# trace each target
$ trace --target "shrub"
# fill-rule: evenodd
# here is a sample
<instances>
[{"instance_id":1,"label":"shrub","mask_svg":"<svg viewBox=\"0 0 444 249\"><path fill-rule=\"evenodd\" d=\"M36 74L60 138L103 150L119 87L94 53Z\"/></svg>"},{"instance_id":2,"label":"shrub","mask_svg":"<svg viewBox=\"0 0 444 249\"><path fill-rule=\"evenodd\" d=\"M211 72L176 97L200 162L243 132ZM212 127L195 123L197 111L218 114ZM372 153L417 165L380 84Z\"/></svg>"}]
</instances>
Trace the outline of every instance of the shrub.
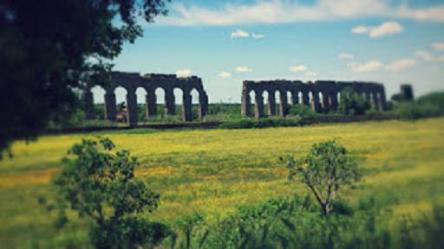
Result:
<instances>
[{"instance_id":1,"label":"shrub","mask_svg":"<svg viewBox=\"0 0 444 249\"><path fill-rule=\"evenodd\" d=\"M292 106L291 107L289 111L290 116L291 115L303 117L311 117L316 115L316 113L309 107L305 105L297 104Z\"/></svg>"},{"instance_id":2,"label":"shrub","mask_svg":"<svg viewBox=\"0 0 444 249\"><path fill-rule=\"evenodd\" d=\"M440 110L441 114L444 114L444 92L435 92L437 93L432 93L419 97L416 102L420 104L423 104L428 103L432 105L437 107Z\"/></svg>"},{"instance_id":3,"label":"shrub","mask_svg":"<svg viewBox=\"0 0 444 249\"><path fill-rule=\"evenodd\" d=\"M425 102L426 103L410 102L405 102L401 103L398 103L395 108L395 112L398 114L401 119L414 120L422 118L432 117L441 115L442 113L438 106L431 103Z\"/></svg>"},{"instance_id":4,"label":"shrub","mask_svg":"<svg viewBox=\"0 0 444 249\"><path fill-rule=\"evenodd\" d=\"M57 205L60 215L57 223L61 228L68 220L65 212L71 209L78 213L80 217L85 217L93 223L89 233L91 242L96 248L129 248L152 247L161 241L169 232L168 228L163 224L150 222L140 216L146 211L151 213L158 207L159 195L148 188L144 182L134 178L134 169L138 163L136 158L130 156L127 151L112 152L115 146L110 139L103 138L98 140L84 140L80 143L73 146L69 151L69 156L62 161L63 169L54 180L58 195Z\"/></svg>"},{"instance_id":5,"label":"shrub","mask_svg":"<svg viewBox=\"0 0 444 249\"><path fill-rule=\"evenodd\" d=\"M223 122L219 127L221 128L230 129L243 129L256 128L279 127L296 126L300 124L300 122L301 118L297 117L293 117L291 118L272 118L250 119L239 119L239 120Z\"/></svg>"}]
</instances>

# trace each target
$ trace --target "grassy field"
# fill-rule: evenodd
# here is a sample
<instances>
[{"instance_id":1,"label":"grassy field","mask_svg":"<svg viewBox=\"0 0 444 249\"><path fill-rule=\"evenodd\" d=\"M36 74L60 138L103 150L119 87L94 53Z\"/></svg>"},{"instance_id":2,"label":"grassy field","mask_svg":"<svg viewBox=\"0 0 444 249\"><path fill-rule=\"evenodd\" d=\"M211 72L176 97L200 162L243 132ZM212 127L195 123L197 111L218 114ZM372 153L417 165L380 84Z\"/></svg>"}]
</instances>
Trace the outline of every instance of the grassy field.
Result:
<instances>
[{"instance_id":1,"label":"grassy field","mask_svg":"<svg viewBox=\"0 0 444 249\"><path fill-rule=\"evenodd\" d=\"M110 137L121 149L127 149L140 160L141 164L136 174L148 182L153 189L161 193L161 206L153 215L154 219L171 223L179 217L194 212L201 212L208 221L218 221L242 204L260 202L273 197L306 191L303 187L288 183L286 179L286 167L279 162L279 156L291 154L297 157L304 155L314 143L334 138L361 158L365 173L364 181L357 189L346 191L346 198L355 203L360 198L374 196L382 206L393 209L395 216L412 215L427 211L433 203L444 203L444 117L413 122L390 121L327 125L304 127L239 130L184 130L168 131L134 130L122 132L106 132L84 135L47 136L29 144L20 141L13 146L14 159L4 159L0 164L0 248L58 248L69 241L85 241L87 235L82 221L74 222L61 233L51 228L54 217L36 202L39 196L51 197L53 193L50 184L51 179L59 170L59 162L71 145L86 136L100 135Z\"/></svg>"}]
</instances>

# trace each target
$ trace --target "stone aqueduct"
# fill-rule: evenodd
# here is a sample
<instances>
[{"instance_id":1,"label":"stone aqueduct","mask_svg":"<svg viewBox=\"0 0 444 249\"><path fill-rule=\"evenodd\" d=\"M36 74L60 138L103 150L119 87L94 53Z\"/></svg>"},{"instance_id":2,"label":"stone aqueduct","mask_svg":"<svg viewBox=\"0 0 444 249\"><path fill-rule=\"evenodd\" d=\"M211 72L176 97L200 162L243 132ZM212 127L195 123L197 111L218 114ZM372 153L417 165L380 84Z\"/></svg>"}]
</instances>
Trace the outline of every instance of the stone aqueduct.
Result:
<instances>
[{"instance_id":1,"label":"stone aqueduct","mask_svg":"<svg viewBox=\"0 0 444 249\"><path fill-rule=\"evenodd\" d=\"M203 87L202 80L195 76L184 78L179 78L175 75L161 74L147 74L142 76L138 73L116 72L112 72L110 84L106 85L104 98L105 102L105 119L115 122L117 113L116 102L116 97L114 92L117 87L123 87L127 92L126 100L127 106L127 120L129 125L133 127L137 125L138 120L137 115L137 101L136 90L141 87L146 90L146 116L151 119L157 115L157 104L156 89L163 88L165 95L165 113L169 115L176 115L176 104L174 90L179 89L183 92L182 97L182 119L185 121L192 121L192 100L191 91L196 90L199 95L199 117L202 118L206 115L208 108L208 96ZM94 107L93 94L90 87L83 92L87 118L94 118Z\"/></svg>"},{"instance_id":2,"label":"stone aqueduct","mask_svg":"<svg viewBox=\"0 0 444 249\"><path fill-rule=\"evenodd\" d=\"M302 104L311 107L314 112L326 112L336 110L338 106L340 92L348 86L361 95L375 108L379 110L386 110L386 100L385 89L382 84L369 82L348 82L320 81L304 83L300 81L276 80L273 81L244 81L243 84L241 104L241 111L243 116L253 116L251 93L254 93L254 117L259 118L265 116L264 107L264 92L268 94L268 101L267 110L270 117L278 114L285 117L288 113L289 107L289 99L291 104ZM279 110L276 110L276 92L279 92Z\"/></svg>"},{"instance_id":3,"label":"stone aqueduct","mask_svg":"<svg viewBox=\"0 0 444 249\"><path fill-rule=\"evenodd\" d=\"M341 91L345 88L349 87L365 98L373 108L380 110L386 110L386 98L385 89L382 84L370 82L352 82L318 81L305 83L301 81L274 80L270 81L244 81L242 90L241 107L242 116L252 116L259 118L266 116L287 115L291 105L298 104L308 106L315 112L324 112L335 111L338 106ZM136 90L141 87L146 90L146 104L145 111L148 119L156 117L157 113L157 104L156 89L160 88L164 90L165 114L176 115L176 104L174 90L179 89L183 92L182 99L182 120L187 121L193 121L191 91L196 90L199 95L199 103L198 114L201 119L208 113L208 96L199 77L193 76L185 78L180 78L175 75L165 74L147 74L142 76L138 73L118 72L112 72L110 84L106 86L104 99L105 103L105 119L115 122L117 113L115 89L122 86L127 92L126 100L127 106L127 120L129 125L133 127L138 124L137 111L137 101ZM93 96L90 85L83 93L87 118L92 119L95 115ZM265 92L268 96L267 100L269 105L265 105L264 96ZM276 93L280 95L276 102ZM267 106L267 114L263 108Z\"/></svg>"}]
</instances>

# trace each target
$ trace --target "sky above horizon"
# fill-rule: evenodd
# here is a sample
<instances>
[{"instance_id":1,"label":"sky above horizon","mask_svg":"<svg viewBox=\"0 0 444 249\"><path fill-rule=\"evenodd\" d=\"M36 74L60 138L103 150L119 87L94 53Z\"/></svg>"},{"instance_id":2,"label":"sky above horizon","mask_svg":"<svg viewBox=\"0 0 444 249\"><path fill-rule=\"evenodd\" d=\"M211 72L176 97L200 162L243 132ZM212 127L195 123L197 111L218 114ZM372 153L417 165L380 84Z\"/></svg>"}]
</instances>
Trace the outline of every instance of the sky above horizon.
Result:
<instances>
[{"instance_id":1,"label":"sky above horizon","mask_svg":"<svg viewBox=\"0 0 444 249\"><path fill-rule=\"evenodd\" d=\"M211 1L197 0L173 0L168 6L169 16L156 18L156 22L152 24L143 24L144 36L136 40L135 44L125 44L121 55L112 62L116 65L113 70L146 73L176 73L183 76L196 75L202 78L211 102L240 102L242 80L260 80L283 79L308 81L321 80L339 80L374 81L384 83L388 97L397 92L401 83L412 83L416 95L444 89L444 1L420 0L272 0L267 1L244 0ZM117 101L123 101L125 92L117 91ZM143 93L137 92L139 101L143 100ZM95 97L99 102L102 97L95 93Z\"/></svg>"}]
</instances>

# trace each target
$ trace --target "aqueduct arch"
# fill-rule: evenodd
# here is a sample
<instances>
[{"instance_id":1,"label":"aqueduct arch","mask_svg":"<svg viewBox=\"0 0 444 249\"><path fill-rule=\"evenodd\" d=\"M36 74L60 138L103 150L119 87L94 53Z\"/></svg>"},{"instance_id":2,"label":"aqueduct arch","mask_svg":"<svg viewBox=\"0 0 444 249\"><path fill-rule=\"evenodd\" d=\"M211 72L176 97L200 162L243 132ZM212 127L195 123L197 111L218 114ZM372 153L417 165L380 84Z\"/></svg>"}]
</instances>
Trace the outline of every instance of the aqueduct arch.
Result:
<instances>
[{"instance_id":1,"label":"aqueduct arch","mask_svg":"<svg viewBox=\"0 0 444 249\"><path fill-rule=\"evenodd\" d=\"M136 89L143 88L146 93L146 115L148 119L156 117L157 113L157 104L156 89L160 88L164 91L165 105L165 112L169 115L175 115L176 104L174 90L178 88L183 92L182 97L182 119L185 121L192 121L192 101L191 92L194 88L199 94L199 117L202 118L207 114L208 108L208 96L203 87L202 81L199 77L195 76L184 78L180 78L175 75L163 74L147 74L142 76L138 73L118 72L111 72L111 78L110 83L106 85L104 98L105 106L105 118L111 121L115 121L117 113L116 104L116 97L114 90L118 87L123 87L127 92L126 100L127 104L128 120L128 124L132 127L137 126L137 102ZM91 91L92 86L84 90L85 111L88 119L94 118L94 104L93 95Z\"/></svg>"},{"instance_id":2,"label":"aqueduct arch","mask_svg":"<svg viewBox=\"0 0 444 249\"><path fill-rule=\"evenodd\" d=\"M262 94L266 90L269 94L269 100L268 115L273 116L278 114L281 116L287 116L289 109L289 102L292 104L302 104L311 107L314 112L324 112L335 111L338 106L340 92L345 88L349 87L364 97L374 108L382 111L386 109L386 102L385 89L382 84L370 82L347 82L325 81L320 81L303 83L302 81L276 80L271 81L244 81L243 85L241 103L241 111L243 116L254 116L259 118L264 116L264 102ZM275 111L275 102L274 93L279 93L279 108ZM254 100L250 97L250 92L254 92ZM287 92L291 93L291 99L288 99ZM254 102L254 113L252 109L252 101Z\"/></svg>"}]
</instances>

